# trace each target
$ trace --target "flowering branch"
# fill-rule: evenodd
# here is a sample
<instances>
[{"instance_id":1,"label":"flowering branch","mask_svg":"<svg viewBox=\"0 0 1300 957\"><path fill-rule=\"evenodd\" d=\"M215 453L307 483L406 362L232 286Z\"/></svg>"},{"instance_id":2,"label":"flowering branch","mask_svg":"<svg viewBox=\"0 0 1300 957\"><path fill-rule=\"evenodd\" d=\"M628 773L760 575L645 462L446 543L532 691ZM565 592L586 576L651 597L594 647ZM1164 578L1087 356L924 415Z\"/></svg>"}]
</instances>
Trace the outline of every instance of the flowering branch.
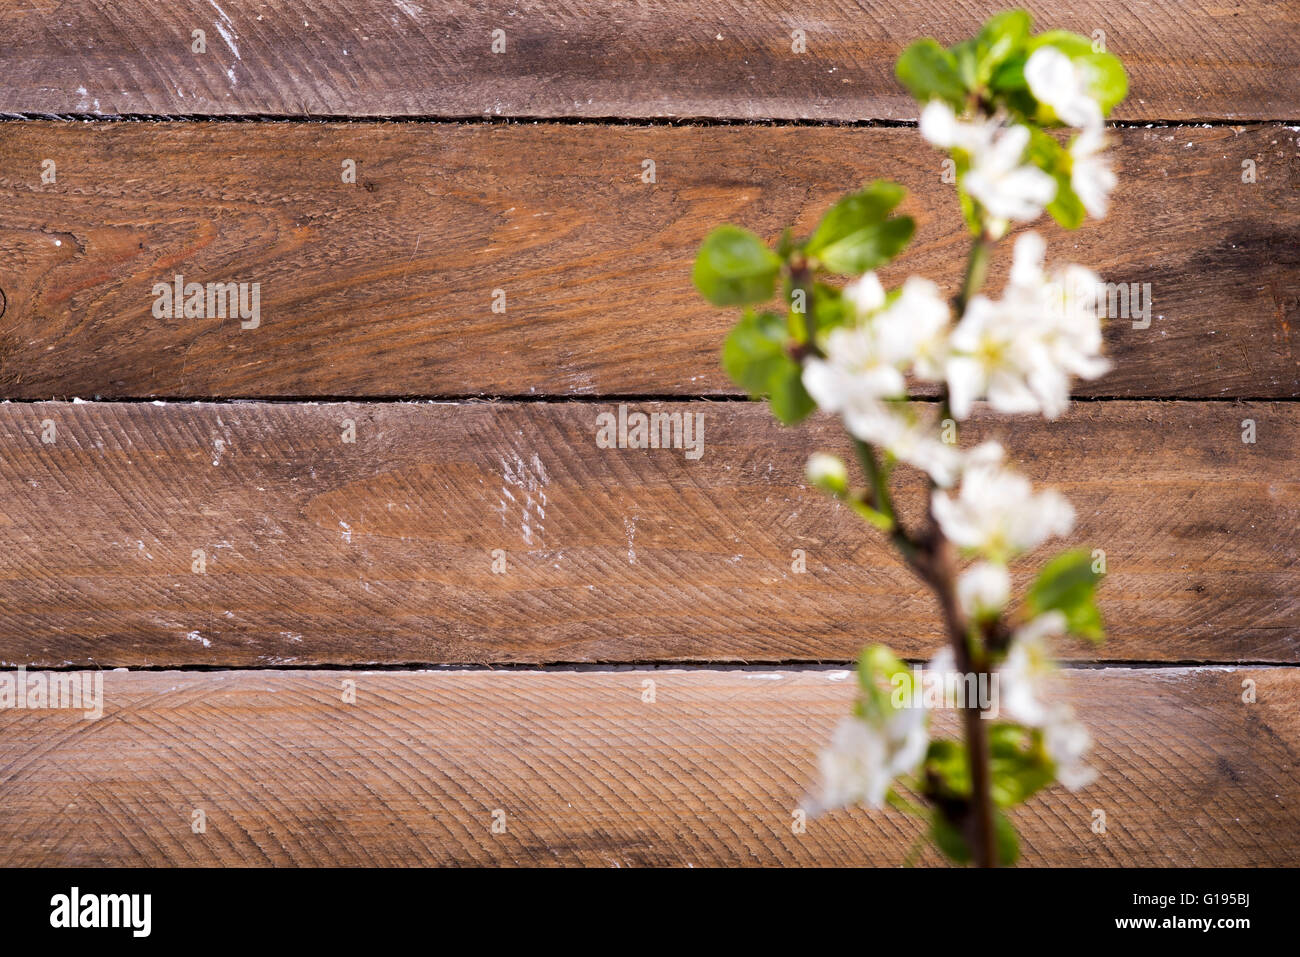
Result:
<instances>
[{"instance_id":1,"label":"flowering branch","mask_svg":"<svg viewBox=\"0 0 1300 957\"><path fill-rule=\"evenodd\" d=\"M787 425L796 425L816 409L841 417L855 451L865 486L851 488L845 462L820 452L808 460L807 478L882 532L936 597L948 642L923 673L909 669L887 647L870 645L858 661L858 697L820 757L821 782L808 804L815 813L859 803L925 814L930 838L951 860L984 866L1014 863L1019 843L1006 812L1056 781L1073 790L1086 784L1094 774L1082 761L1091 743L1071 709L1054 698L1056 672L1046 640L1067 634L1098 641L1104 636L1094 597L1105 559L1084 551L1064 551L1043 568L1027 592L1018 613L1009 615L1010 561L1073 528L1074 510L1055 490L1038 491L1003 462L1003 447L994 441L969 449L957 446L956 425L982 400L996 413L1040 413L1054 419L1066 409L1071 377L1096 378L1110 367L1102 357L1096 276L1083 266L1045 271L1045 243L1035 232L1016 239L1010 276L1000 301L981 292L998 243L1014 222L1031 222L1045 211L1066 228L1076 228L1085 216L1103 217L1115 178L1104 155L1104 118L1128 90L1120 62L1061 30L1032 36L1029 14L1011 10L990 19L973 39L946 49L928 38L911 45L900 58L896 74L923 105L919 133L934 146L947 150L962 210L973 239L962 285L950 303L929 280L913 277L887 292L873 271L895 258L909 242L915 229L911 218L893 212L905 197L900 185L880 179L839 200L805 241L786 231L772 250L759 237L735 226L719 227L705 240L692 273L697 289L715 306L743 306L742 318L727 338L722 358L727 373ZM926 519L920 529L907 529L894 507L891 481L896 465L919 469L929 477ZM948 687L961 689L963 743L929 736L928 710L946 702ZM907 382L931 382L939 386L938 415L908 398ZM1066 147L1046 130L1072 125L1080 130ZM776 295L779 282L783 311L758 308ZM931 701L937 675L944 702Z\"/></svg>"}]
</instances>

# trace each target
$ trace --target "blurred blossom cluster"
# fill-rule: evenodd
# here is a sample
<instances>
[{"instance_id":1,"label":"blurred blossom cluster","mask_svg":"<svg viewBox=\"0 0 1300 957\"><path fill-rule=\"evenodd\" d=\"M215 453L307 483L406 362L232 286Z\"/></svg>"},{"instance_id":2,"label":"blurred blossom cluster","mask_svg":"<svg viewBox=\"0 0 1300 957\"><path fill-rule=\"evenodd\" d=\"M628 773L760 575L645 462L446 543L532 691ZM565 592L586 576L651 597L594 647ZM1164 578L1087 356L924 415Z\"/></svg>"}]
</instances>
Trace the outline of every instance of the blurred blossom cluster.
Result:
<instances>
[{"instance_id":1,"label":"blurred blossom cluster","mask_svg":"<svg viewBox=\"0 0 1300 957\"><path fill-rule=\"evenodd\" d=\"M954 293L916 275L887 290L877 271L904 250L915 229L911 217L895 214L905 190L881 179L838 201L806 240L785 232L773 247L736 226L722 226L707 237L694 267L694 284L714 305L744 308L723 348L723 368L789 426L817 410L840 417L859 461L864 483L854 487L844 459L821 452L808 461L806 478L885 533L938 598L950 642L929 669L998 679L997 720L979 704L980 719L967 727L965 744L930 735L927 709L890 694L911 679L908 667L883 645L864 650L853 712L840 721L820 757L820 783L805 805L818 813L851 804L890 805L926 817L929 837L951 860L1009 864L1016 856L1016 834L1004 811L1055 782L1073 790L1090 782L1089 735L1061 696L1050 641L1069 635L1099 642L1104 632L1093 594L1104 570L1104 554L1068 550L1046 563L1018 603L1012 603L1011 562L1074 528L1074 509L1055 489L1037 490L1010 465L996 440L963 449L956 428L982 402L994 413L1059 416L1067 410L1073 379L1095 379L1108 371L1096 298L1100 277L1079 264L1047 264L1047 243L1037 232L1020 231L1011 247L1008 279L998 296L981 290L994 253L1011 228L1048 214L1067 230L1106 214L1117 179L1106 154L1105 118L1128 90L1120 61L1081 36L1056 30L1034 35L1029 14L1018 10L996 15L971 39L947 48L928 38L903 52L896 74L919 102L919 135L946 154L972 244L962 286ZM891 477L900 462L925 474L930 485L924 527L908 529L893 506ZM913 401L914 387L939 401Z\"/></svg>"}]
</instances>

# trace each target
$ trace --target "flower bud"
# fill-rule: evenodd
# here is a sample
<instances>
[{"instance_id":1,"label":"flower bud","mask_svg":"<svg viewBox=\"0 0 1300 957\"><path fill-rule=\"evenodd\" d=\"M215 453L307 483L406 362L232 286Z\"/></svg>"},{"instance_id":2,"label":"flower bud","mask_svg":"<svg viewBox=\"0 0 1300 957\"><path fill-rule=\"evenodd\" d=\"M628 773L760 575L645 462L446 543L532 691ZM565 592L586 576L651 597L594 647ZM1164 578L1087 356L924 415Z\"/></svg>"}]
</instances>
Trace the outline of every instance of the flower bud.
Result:
<instances>
[{"instance_id":1,"label":"flower bud","mask_svg":"<svg viewBox=\"0 0 1300 957\"><path fill-rule=\"evenodd\" d=\"M814 453L808 460L806 468L806 478L810 484L836 495L844 494L847 490L848 478L847 468L844 462L836 456L822 453Z\"/></svg>"}]
</instances>

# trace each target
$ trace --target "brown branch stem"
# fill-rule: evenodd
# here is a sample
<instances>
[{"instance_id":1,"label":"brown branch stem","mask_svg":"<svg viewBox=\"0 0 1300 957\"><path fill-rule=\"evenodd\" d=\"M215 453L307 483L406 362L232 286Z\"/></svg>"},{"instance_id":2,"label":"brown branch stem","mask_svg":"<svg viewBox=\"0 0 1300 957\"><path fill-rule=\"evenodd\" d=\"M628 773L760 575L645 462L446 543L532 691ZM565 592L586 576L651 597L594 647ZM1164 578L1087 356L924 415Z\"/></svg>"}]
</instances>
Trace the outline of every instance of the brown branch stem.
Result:
<instances>
[{"instance_id":1,"label":"brown branch stem","mask_svg":"<svg viewBox=\"0 0 1300 957\"><path fill-rule=\"evenodd\" d=\"M956 557L952 544L943 536L932 516L925 540L911 564L915 572L933 591L938 601L958 672L964 675L976 675L976 689L988 664L980 643L971 640L967 623L956 596ZM972 786L968 835L976 867L996 867L996 855L989 746L986 726L977 694L974 700L965 700L962 710L963 726Z\"/></svg>"},{"instance_id":2,"label":"brown branch stem","mask_svg":"<svg viewBox=\"0 0 1300 957\"><path fill-rule=\"evenodd\" d=\"M890 508L889 513L895 523L893 539L915 573L935 593L958 670L962 675L975 675L976 689L989 666L987 651L980 636L972 633L956 594L957 564L955 549L944 535L931 509L927 508L927 525L922 536L912 535L900 524ZM971 779L971 791L967 834L976 867L995 867L997 863L988 733L977 694L975 701L966 700L962 709L963 728ZM972 245L962 286L953 303L958 321L986 278L995 240L985 232ZM945 386L940 407L941 421L950 415L947 391ZM931 497L936 487L931 483Z\"/></svg>"},{"instance_id":3,"label":"brown branch stem","mask_svg":"<svg viewBox=\"0 0 1300 957\"><path fill-rule=\"evenodd\" d=\"M923 562L912 561L913 570L930 586L938 601L958 671L964 675L974 675L977 689L988 664L986 649L979 636L972 635L956 595L957 564L954 548L943 534L931 510L927 508L928 524ZM988 735L977 694L976 700L963 702L963 727L971 778L971 795L968 834L976 867L994 867L997 863ZM985 231L972 244L962 286L953 304L958 322L970 301L978 292L986 277L995 240ZM940 409L941 420L950 416L948 394L945 386Z\"/></svg>"},{"instance_id":4,"label":"brown branch stem","mask_svg":"<svg viewBox=\"0 0 1300 957\"><path fill-rule=\"evenodd\" d=\"M958 671L964 675L976 675L976 688L980 687L980 677L988 668L987 656L979 639L973 639L956 595L957 561L953 545L943 534L931 510L927 509L928 521L924 533L918 536L908 531L895 512L888 488L888 477L881 468L870 445L855 438L855 449L870 482L873 507L891 520L890 537L918 578L932 590L938 602ZM972 789L967 831L975 865L981 867L997 866L988 736L980 702L977 695L963 704L963 728L971 776Z\"/></svg>"},{"instance_id":5,"label":"brown branch stem","mask_svg":"<svg viewBox=\"0 0 1300 957\"><path fill-rule=\"evenodd\" d=\"M935 594L959 672L976 676L976 689L989 664L982 637L972 634L956 594L957 564L955 549L943 533L931 510L927 507L927 523L920 535L909 531L894 511L887 468L881 466L871 445L855 438L854 449L869 483L867 492L873 509L888 519L887 534L914 572ZM966 831L976 867L993 867L997 864L988 734L977 694L975 700L963 703L963 725L972 785ZM963 284L953 304L958 320L986 277L995 240L986 233L978 236L972 245ZM800 257L791 261L788 273L792 289L803 289L805 296L807 338L792 354L799 361L822 353L816 342L816 324L812 304L814 282L808 263ZM949 416L948 395L945 387L941 407L941 419Z\"/></svg>"}]
</instances>

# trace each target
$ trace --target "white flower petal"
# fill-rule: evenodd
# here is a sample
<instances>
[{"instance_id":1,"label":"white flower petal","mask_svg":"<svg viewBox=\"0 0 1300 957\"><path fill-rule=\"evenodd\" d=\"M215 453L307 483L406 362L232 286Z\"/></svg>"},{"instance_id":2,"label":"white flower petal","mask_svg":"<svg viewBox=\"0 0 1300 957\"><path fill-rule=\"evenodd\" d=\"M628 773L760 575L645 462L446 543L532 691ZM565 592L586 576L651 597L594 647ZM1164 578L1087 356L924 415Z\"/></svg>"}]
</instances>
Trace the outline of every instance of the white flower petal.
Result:
<instances>
[{"instance_id":1,"label":"white flower petal","mask_svg":"<svg viewBox=\"0 0 1300 957\"><path fill-rule=\"evenodd\" d=\"M936 99L930 101L922 111L919 122L919 130L922 136L933 145L945 148L953 147L958 139L958 121L952 108L945 102Z\"/></svg>"},{"instance_id":2,"label":"white flower petal","mask_svg":"<svg viewBox=\"0 0 1300 957\"><path fill-rule=\"evenodd\" d=\"M1050 107L1064 123L1074 126L1087 127L1098 125L1103 119L1100 106L1088 91L1085 77L1066 54L1053 46L1044 46L1035 51L1026 62L1024 73L1029 89L1036 99Z\"/></svg>"},{"instance_id":3,"label":"white flower petal","mask_svg":"<svg viewBox=\"0 0 1300 957\"><path fill-rule=\"evenodd\" d=\"M950 409L956 420L964 420L969 416L975 402L984 392L987 380L983 374L981 364L973 357L955 356L948 359L945 365L945 375L948 387Z\"/></svg>"},{"instance_id":4,"label":"white flower petal","mask_svg":"<svg viewBox=\"0 0 1300 957\"><path fill-rule=\"evenodd\" d=\"M969 568L960 575L957 582L957 593L960 606L968 618L999 613L1009 601L1011 584L1010 575L1005 565L980 561Z\"/></svg>"},{"instance_id":5,"label":"white flower petal","mask_svg":"<svg viewBox=\"0 0 1300 957\"><path fill-rule=\"evenodd\" d=\"M942 531L958 547L974 551L1000 563L1013 556L1036 547L1050 537L1067 535L1073 527L1074 510L1059 492L1049 489L1035 494L1028 479L991 459L993 448L981 447L965 457L960 487L956 496L936 491L932 497L932 512Z\"/></svg>"},{"instance_id":6,"label":"white flower petal","mask_svg":"<svg viewBox=\"0 0 1300 957\"><path fill-rule=\"evenodd\" d=\"M810 484L817 486L826 486L842 488L848 483L848 472L844 461L836 456L823 453L815 453L810 456L806 465L805 474Z\"/></svg>"},{"instance_id":7,"label":"white flower petal","mask_svg":"<svg viewBox=\"0 0 1300 957\"><path fill-rule=\"evenodd\" d=\"M1086 128L1071 144L1069 150L1072 162L1071 186L1090 216L1100 219L1106 215L1109 203L1109 196L1117 184L1117 178L1111 167L1109 159L1104 155L1105 141L1102 130L1099 126Z\"/></svg>"},{"instance_id":8,"label":"white flower petal","mask_svg":"<svg viewBox=\"0 0 1300 957\"><path fill-rule=\"evenodd\" d=\"M925 755L929 740L926 711L920 707L895 708L884 720L872 723L856 716L843 717L834 730L829 746L818 756L821 779L818 794L806 802L811 813L817 814L847 805L861 803L873 807L882 806L894 777L912 771Z\"/></svg>"},{"instance_id":9,"label":"white flower petal","mask_svg":"<svg viewBox=\"0 0 1300 957\"><path fill-rule=\"evenodd\" d=\"M878 278L874 272L869 272L849 284L843 289L843 298L854 306L858 316L865 316L879 309L884 305L886 297L885 291Z\"/></svg>"}]
</instances>

